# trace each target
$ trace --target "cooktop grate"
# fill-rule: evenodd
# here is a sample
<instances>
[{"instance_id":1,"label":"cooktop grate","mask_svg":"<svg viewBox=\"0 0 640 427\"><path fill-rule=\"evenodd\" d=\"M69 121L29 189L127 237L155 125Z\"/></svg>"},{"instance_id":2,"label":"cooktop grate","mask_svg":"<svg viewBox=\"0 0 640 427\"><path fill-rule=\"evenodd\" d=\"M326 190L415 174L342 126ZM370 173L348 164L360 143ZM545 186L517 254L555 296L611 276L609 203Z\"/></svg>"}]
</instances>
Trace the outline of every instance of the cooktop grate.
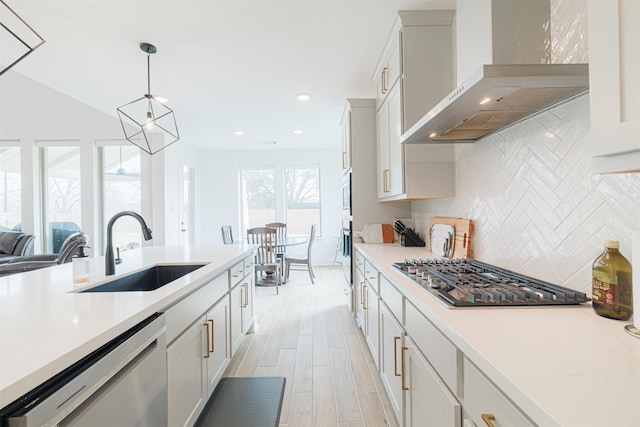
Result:
<instances>
[{"instance_id":1,"label":"cooktop grate","mask_svg":"<svg viewBox=\"0 0 640 427\"><path fill-rule=\"evenodd\" d=\"M475 260L469 259L417 259L410 260L406 259L401 263L392 264L422 287L443 300L448 304L456 307L479 306L520 306L543 305L574 305L586 302L590 300L584 293L527 276L505 269Z\"/></svg>"}]
</instances>

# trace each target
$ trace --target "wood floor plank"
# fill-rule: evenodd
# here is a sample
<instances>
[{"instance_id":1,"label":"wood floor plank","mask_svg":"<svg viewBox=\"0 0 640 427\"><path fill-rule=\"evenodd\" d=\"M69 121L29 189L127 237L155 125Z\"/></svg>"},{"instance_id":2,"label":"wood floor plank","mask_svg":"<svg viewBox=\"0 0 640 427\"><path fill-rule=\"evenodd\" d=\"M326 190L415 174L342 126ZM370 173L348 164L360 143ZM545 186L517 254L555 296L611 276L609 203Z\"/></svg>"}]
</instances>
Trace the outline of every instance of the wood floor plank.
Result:
<instances>
[{"instance_id":1,"label":"wood floor plank","mask_svg":"<svg viewBox=\"0 0 640 427\"><path fill-rule=\"evenodd\" d=\"M334 390L336 397L336 403L338 422L361 422L362 418L354 384L348 357L345 348L339 349L331 349L331 365L334 381Z\"/></svg>"},{"instance_id":2,"label":"wood floor plank","mask_svg":"<svg viewBox=\"0 0 640 427\"><path fill-rule=\"evenodd\" d=\"M291 398L288 423L287 425L291 427L312 427L313 411L313 396L311 392L307 392L303 393L293 392Z\"/></svg>"},{"instance_id":3,"label":"wood floor plank","mask_svg":"<svg viewBox=\"0 0 640 427\"><path fill-rule=\"evenodd\" d=\"M242 360L237 369L235 376L251 376L255 375L255 371L259 364L260 359L268 336L262 335L254 335L251 340L250 344L246 351Z\"/></svg>"},{"instance_id":4,"label":"wood floor plank","mask_svg":"<svg viewBox=\"0 0 640 427\"><path fill-rule=\"evenodd\" d=\"M337 426L336 398L334 394L334 386L330 366L318 366L313 368L313 375L314 379L313 386L313 407L312 426L325 427Z\"/></svg>"},{"instance_id":5,"label":"wood floor plank","mask_svg":"<svg viewBox=\"0 0 640 427\"><path fill-rule=\"evenodd\" d=\"M367 358L365 353L369 353L362 346L358 337L362 333L358 332L354 334L344 334L345 347L347 351L356 389L359 391L376 391L376 389L368 363Z\"/></svg>"},{"instance_id":6,"label":"wood floor plank","mask_svg":"<svg viewBox=\"0 0 640 427\"><path fill-rule=\"evenodd\" d=\"M291 393L293 373L296 354L296 350L292 349L281 349L279 357L276 366L259 366L256 370L256 376L283 376L287 379L285 385L285 390L280 419L280 423L287 424Z\"/></svg>"},{"instance_id":7,"label":"wood floor plank","mask_svg":"<svg viewBox=\"0 0 640 427\"><path fill-rule=\"evenodd\" d=\"M330 366L330 353L328 337L327 324L326 322L314 322L313 347L313 366Z\"/></svg>"},{"instance_id":8,"label":"wood floor plank","mask_svg":"<svg viewBox=\"0 0 640 427\"><path fill-rule=\"evenodd\" d=\"M391 426L390 422L382 408L379 398L378 393L374 392L357 392L358 398L360 403L364 420L364 424L367 426Z\"/></svg>"},{"instance_id":9,"label":"wood floor plank","mask_svg":"<svg viewBox=\"0 0 640 427\"><path fill-rule=\"evenodd\" d=\"M294 369L292 389L293 393L308 393L312 392L313 386L313 339L311 335L299 335L298 338L297 351Z\"/></svg>"}]
</instances>

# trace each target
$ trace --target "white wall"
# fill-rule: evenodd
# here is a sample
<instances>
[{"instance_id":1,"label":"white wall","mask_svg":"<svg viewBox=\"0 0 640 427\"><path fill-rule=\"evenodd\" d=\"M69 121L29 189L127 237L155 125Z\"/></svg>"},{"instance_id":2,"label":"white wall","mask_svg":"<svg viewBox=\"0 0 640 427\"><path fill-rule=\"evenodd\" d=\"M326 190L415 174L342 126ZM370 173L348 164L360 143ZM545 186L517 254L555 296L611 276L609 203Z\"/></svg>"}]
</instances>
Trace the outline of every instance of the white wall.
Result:
<instances>
[{"instance_id":1,"label":"white wall","mask_svg":"<svg viewBox=\"0 0 640 427\"><path fill-rule=\"evenodd\" d=\"M199 244L222 244L220 226L232 224L234 239L243 237L245 232L238 227L240 217L238 172L240 167L249 167L260 166L280 168L297 165L320 165L321 193L321 219L322 235L317 239L313 249L314 264L332 264L334 257L338 235L341 225L341 148L322 150L273 150L209 152L201 152L198 173L200 208L200 223Z\"/></svg>"}]
</instances>

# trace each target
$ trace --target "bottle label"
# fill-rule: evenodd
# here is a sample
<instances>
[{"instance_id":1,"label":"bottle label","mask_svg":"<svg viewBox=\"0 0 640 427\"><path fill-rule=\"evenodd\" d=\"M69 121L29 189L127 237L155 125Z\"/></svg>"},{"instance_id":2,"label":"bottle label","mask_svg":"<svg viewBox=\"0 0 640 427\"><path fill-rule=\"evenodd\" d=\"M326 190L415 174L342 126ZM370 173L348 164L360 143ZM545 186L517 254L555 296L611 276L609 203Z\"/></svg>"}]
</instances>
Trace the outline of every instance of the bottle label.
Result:
<instances>
[{"instance_id":1,"label":"bottle label","mask_svg":"<svg viewBox=\"0 0 640 427\"><path fill-rule=\"evenodd\" d=\"M592 286L592 304L599 304L613 308L618 305L618 285L616 277L611 277L606 273L599 271L593 271Z\"/></svg>"}]
</instances>

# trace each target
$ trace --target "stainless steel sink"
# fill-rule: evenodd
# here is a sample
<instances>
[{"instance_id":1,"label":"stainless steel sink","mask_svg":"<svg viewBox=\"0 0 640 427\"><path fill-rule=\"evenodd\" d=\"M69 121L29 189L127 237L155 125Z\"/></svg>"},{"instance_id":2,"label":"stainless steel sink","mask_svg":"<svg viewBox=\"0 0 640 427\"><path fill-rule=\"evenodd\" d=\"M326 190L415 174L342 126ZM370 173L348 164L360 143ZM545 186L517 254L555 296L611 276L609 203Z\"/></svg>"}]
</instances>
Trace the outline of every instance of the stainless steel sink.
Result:
<instances>
[{"instance_id":1,"label":"stainless steel sink","mask_svg":"<svg viewBox=\"0 0 640 427\"><path fill-rule=\"evenodd\" d=\"M206 265L207 264L172 264L170 265L156 265L144 270L112 280L106 283L81 291L81 293L88 292L119 292L142 291L150 291L155 290L173 281Z\"/></svg>"}]
</instances>

